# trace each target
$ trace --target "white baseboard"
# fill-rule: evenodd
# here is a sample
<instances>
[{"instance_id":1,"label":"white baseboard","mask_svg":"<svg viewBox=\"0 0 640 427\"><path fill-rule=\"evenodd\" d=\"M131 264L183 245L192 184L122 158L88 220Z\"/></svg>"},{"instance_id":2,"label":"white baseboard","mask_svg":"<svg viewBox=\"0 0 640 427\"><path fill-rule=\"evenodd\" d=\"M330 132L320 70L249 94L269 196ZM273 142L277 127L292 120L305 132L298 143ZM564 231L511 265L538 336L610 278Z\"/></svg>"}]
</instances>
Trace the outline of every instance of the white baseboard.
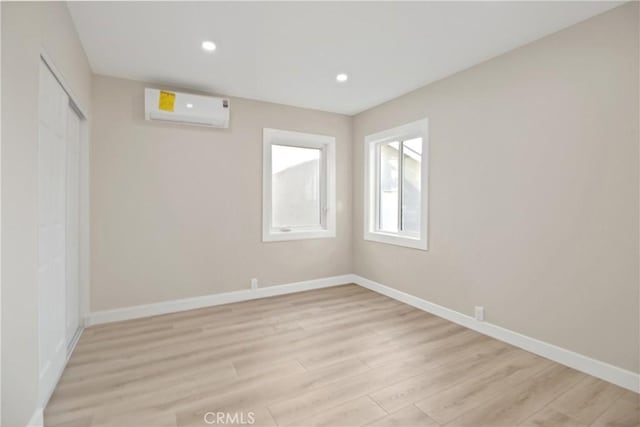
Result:
<instances>
[{"instance_id":1,"label":"white baseboard","mask_svg":"<svg viewBox=\"0 0 640 427\"><path fill-rule=\"evenodd\" d=\"M554 345L501 327L487 322L479 321L472 317L422 299L357 275L353 275L352 281L361 286L463 326L546 358L640 394L640 374L635 373L563 348Z\"/></svg>"},{"instance_id":2,"label":"white baseboard","mask_svg":"<svg viewBox=\"0 0 640 427\"><path fill-rule=\"evenodd\" d=\"M250 289L183 299L162 302L90 313L84 321L87 326L146 317L195 309L224 304L280 295L353 283L355 275L348 274L343 275L260 288L254 290Z\"/></svg>"},{"instance_id":3,"label":"white baseboard","mask_svg":"<svg viewBox=\"0 0 640 427\"><path fill-rule=\"evenodd\" d=\"M43 427L44 425L43 410L42 408L38 408L34 413L28 423L26 427Z\"/></svg>"}]
</instances>

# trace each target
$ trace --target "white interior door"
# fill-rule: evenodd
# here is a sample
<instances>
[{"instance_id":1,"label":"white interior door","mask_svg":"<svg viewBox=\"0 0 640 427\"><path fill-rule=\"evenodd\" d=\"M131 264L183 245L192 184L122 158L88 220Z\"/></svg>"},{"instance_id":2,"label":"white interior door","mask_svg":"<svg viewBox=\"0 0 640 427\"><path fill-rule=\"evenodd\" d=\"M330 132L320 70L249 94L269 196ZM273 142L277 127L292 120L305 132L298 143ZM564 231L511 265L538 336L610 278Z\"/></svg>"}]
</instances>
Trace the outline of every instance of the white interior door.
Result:
<instances>
[{"instance_id":1,"label":"white interior door","mask_svg":"<svg viewBox=\"0 0 640 427\"><path fill-rule=\"evenodd\" d=\"M80 118L71 104L69 102L67 111L66 151L67 155L66 168L66 298L66 346L70 348L80 328L80 301L79 236L80 166Z\"/></svg>"}]
</instances>

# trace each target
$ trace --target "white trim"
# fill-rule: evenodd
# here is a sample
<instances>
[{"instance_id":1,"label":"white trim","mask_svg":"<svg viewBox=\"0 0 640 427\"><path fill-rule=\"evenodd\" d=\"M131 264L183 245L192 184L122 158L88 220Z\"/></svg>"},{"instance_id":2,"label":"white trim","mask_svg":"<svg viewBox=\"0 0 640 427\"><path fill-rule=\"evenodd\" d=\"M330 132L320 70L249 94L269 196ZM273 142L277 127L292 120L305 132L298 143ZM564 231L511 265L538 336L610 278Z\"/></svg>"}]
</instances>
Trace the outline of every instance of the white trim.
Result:
<instances>
[{"instance_id":1,"label":"white trim","mask_svg":"<svg viewBox=\"0 0 640 427\"><path fill-rule=\"evenodd\" d=\"M26 427L44 427L43 408L37 408L28 422L28 423Z\"/></svg>"},{"instance_id":2,"label":"white trim","mask_svg":"<svg viewBox=\"0 0 640 427\"><path fill-rule=\"evenodd\" d=\"M313 239L332 238L336 238L335 230L331 231L317 228L311 228L307 230L301 229L286 231L270 230L272 231L264 230L263 233L263 242L276 242L281 241L304 240Z\"/></svg>"},{"instance_id":3,"label":"white trim","mask_svg":"<svg viewBox=\"0 0 640 427\"><path fill-rule=\"evenodd\" d=\"M417 297L392 288L357 275L353 275L354 283L417 308L494 338L593 376L640 394L640 374L635 373L592 358L522 334L487 322L477 321L472 317Z\"/></svg>"},{"instance_id":4,"label":"white trim","mask_svg":"<svg viewBox=\"0 0 640 427\"><path fill-rule=\"evenodd\" d=\"M392 233L388 233L379 231L365 231L364 240L377 242L379 243L383 243L410 248L424 250L428 250L426 239Z\"/></svg>"},{"instance_id":5,"label":"white trim","mask_svg":"<svg viewBox=\"0 0 640 427\"><path fill-rule=\"evenodd\" d=\"M428 250L428 218L429 152L429 144L428 119L424 118L407 124L366 136L364 144L364 234L364 240L424 250ZM403 233L384 232L377 230L377 213L378 203L377 184L372 186L373 182L378 182L378 157L376 148L379 144L392 141L413 139L418 137L422 138L421 183L421 220L419 236L414 236Z\"/></svg>"},{"instance_id":6,"label":"white trim","mask_svg":"<svg viewBox=\"0 0 640 427\"><path fill-rule=\"evenodd\" d=\"M350 274L343 275L260 288L254 290L250 289L183 299L167 301L163 302L102 311L94 312L88 315L85 322L87 326L152 316L189 310L218 305L274 296L353 283L354 276Z\"/></svg>"},{"instance_id":7,"label":"white trim","mask_svg":"<svg viewBox=\"0 0 640 427\"><path fill-rule=\"evenodd\" d=\"M305 133L267 128L263 128L263 167L262 180L263 184L262 219L262 242L268 242L324 238L336 238L336 156L335 137L331 136ZM275 144L318 149L322 150L321 186L322 192L321 202L323 213L321 217L322 224L316 227L285 230L281 231L272 227L272 174L271 147Z\"/></svg>"}]
</instances>

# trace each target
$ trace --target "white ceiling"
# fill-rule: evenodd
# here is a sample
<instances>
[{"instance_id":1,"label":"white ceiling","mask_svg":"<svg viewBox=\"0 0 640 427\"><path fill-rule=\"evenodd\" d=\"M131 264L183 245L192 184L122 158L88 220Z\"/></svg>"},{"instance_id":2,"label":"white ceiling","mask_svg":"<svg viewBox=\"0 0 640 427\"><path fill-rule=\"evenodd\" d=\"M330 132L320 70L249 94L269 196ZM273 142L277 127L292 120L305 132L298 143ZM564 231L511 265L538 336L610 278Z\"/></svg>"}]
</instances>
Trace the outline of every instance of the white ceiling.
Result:
<instances>
[{"instance_id":1,"label":"white ceiling","mask_svg":"<svg viewBox=\"0 0 640 427\"><path fill-rule=\"evenodd\" d=\"M94 73L170 85L219 94L255 99L347 114L354 114L619 5L622 2L586 1L558 2L277 2L69 2L68 6ZM200 45L203 40L213 40L219 48L212 54L203 53ZM338 84L334 78L340 71L349 74L348 83Z\"/></svg>"}]
</instances>

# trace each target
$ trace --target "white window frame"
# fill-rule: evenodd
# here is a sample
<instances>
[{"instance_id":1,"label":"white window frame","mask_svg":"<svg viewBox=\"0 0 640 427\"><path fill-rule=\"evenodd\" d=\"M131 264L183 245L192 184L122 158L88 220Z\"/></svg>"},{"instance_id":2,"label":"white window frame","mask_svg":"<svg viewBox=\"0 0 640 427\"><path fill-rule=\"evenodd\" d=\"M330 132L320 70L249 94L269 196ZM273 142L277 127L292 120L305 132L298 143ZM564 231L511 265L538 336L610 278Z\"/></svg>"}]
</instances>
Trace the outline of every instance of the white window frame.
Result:
<instances>
[{"instance_id":1,"label":"white window frame","mask_svg":"<svg viewBox=\"0 0 640 427\"><path fill-rule=\"evenodd\" d=\"M429 151L428 118L420 120L370 135L365 137L364 216L364 240L377 242L424 250L428 250L428 191ZM382 144L395 141L405 141L419 137L422 139L421 180L421 204L420 233L411 233L402 231L394 232L383 231L378 229L379 209L379 168L378 147ZM401 217L402 213L400 210L397 214ZM400 155L399 162L404 161ZM403 188L399 187L400 193Z\"/></svg>"},{"instance_id":2,"label":"white window frame","mask_svg":"<svg viewBox=\"0 0 640 427\"><path fill-rule=\"evenodd\" d=\"M264 128L263 133L263 234L262 238L263 242L283 241L307 239L332 238L336 236L336 190L335 137L276 129ZM321 225L317 227L308 227L276 228L272 226L272 145L282 145L294 147L321 149L320 179L321 199Z\"/></svg>"}]
</instances>

